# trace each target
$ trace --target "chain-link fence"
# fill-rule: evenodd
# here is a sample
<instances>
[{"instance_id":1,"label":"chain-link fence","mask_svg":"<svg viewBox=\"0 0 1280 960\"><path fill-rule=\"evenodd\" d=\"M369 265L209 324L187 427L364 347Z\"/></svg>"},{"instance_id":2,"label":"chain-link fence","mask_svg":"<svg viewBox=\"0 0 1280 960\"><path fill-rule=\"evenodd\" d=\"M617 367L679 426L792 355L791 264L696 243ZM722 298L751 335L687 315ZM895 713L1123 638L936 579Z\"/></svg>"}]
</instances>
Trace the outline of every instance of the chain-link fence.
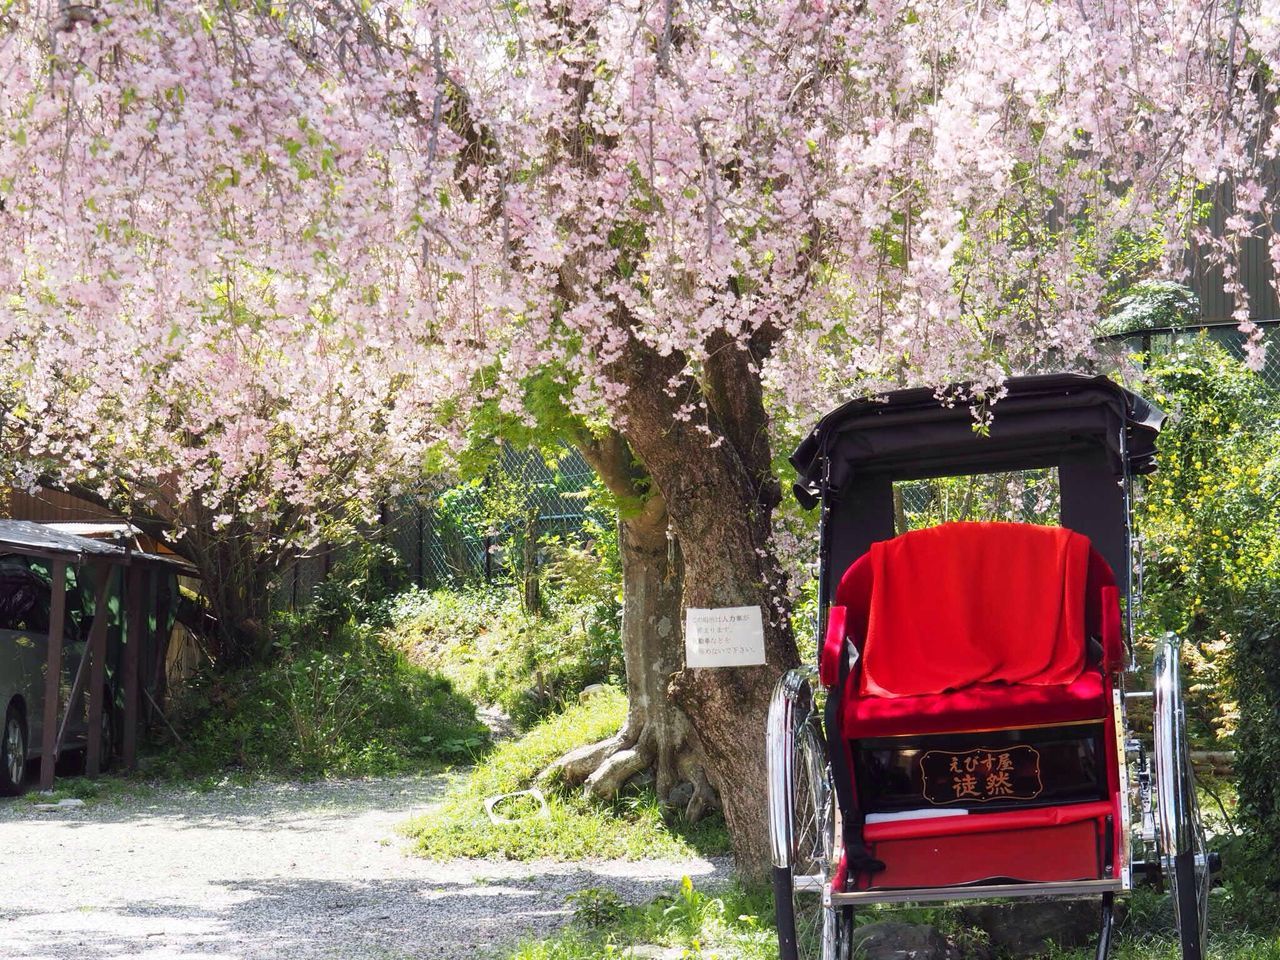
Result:
<instances>
[{"instance_id":1,"label":"chain-link fence","mask_svg":"<svg viewBox=\"0 0 1280 960\"><path fill-rule=\"evenodd\" d=\"M551 455L505 447L483 478L450 487L425 490L399 497L382 508L378 524L365 534L391 547L403 564L410 583L427 588L504 580L520 576L543 561L547 537L580 538L589 524L609 524L610 518L592 506L588 495L596 476L577 451L567 446ZM295 609L306 602L342 556L342 548L322 548L298 559L285 571L277 595L277 606Z\"/></svg>"},{"instance_id":2,"label":"chain-link fence","mask_svg":"<svg viewBox=\"0 0 1280 960\"><path fill-rule=\"evenodd\" d=\"M1220 345L1233 356L1242 361L1246 355L1246 338L1234 323L1204 323L1173 327L1166 327L1114 335L1106 338L1118 353L1151 356L1170 353L1190 339L1203 334ZM1258 373L1268 387L1280 391L1280 320L1255 321L1262 330L1265 349L1265 361Z\"/></svg>"},{"instance_id":3,"label":"chain-link fence","mask_svg":"<svg viewBox=\"0 0 1280 960\"><path fill-rule=\"evenodd\" d=\"M565 447L550 459L537 452L504 447L497 461L482 479L444 491L431 498L400 502L393 509L394 546L412 570L416 582L430 587L507 578L541 560L540 544L549 536L578 537L591 516L603 523L605 517L592 510L588 495L595 474L575 450Z\"/></svg>"}]
</instances>

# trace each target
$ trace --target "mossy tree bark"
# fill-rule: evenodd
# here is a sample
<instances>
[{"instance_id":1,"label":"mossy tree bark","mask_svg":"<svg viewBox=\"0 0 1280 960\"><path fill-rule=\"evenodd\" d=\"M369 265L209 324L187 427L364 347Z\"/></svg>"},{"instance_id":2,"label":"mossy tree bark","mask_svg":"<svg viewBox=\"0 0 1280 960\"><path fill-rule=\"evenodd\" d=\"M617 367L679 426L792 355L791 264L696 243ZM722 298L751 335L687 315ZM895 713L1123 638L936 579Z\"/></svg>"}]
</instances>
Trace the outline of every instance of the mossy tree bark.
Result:
<instances>
[{"instance_id":1,"label":"mossy tree bark","mask_svg":"<svg viewBox=\"0 0 1280 960\"><path fill-rule=\"evenodd\" d=\"M570 752L548 770L602 798L613 798L633 776L652 769L658 798L665 805L676 804L691 823L719 804L703 765L701 746L686 715L671 695L670 683L684 662L681 622L682 564L678 542L671 532L666 502L652 490L650 481L620 433L610 431L602 437L577 437L577 446L620 503L618 529L623 581L622 643L626 673L628 712L624 726L615 736Z\"/></svg>"}]
</instances>

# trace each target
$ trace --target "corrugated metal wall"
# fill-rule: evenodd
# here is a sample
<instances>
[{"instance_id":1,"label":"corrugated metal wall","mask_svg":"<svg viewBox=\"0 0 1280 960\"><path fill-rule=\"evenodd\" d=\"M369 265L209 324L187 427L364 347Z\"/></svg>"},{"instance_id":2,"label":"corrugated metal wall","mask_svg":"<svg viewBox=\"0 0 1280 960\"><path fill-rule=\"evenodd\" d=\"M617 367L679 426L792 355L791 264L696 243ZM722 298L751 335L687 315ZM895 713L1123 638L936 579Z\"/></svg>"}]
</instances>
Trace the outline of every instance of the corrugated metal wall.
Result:
<instances>
[{"instance_id":1,"label":"corrugated metal wall","mask_svg":"<svg viewBox=\"0 0 1280 960\"><path fill-rule=\"evenodd\" d=\"M1267 240L1260 238L1250 238L1243 243L1241 273L1249 297L1250 313L1252 320L1280 319L1280 302L1272 283L1274 272L1267 252ZM1200 299L1202 319L1206 322L1229 321L1235 307L1234 298L1224 291L1221 270L1208 264L1202 252L1196 249L1189 258L1188 265L1191 271L1190 285ZM1223 236L1225 221L1230 214L1228 206L1220 200L1214 207L1206 224L1215 236ZM1274 227L1280 232L1280 217Z\"/></svg>"},{"instance_id":2,"label":"corrugated metal wall","mask_svg":"<svg viewBox=\"0 0 1280 960\"><path fill-rule=\"evenodd\" d=\"M7 500L0 500L0 508L7 519L25 520L43 523L63 522L105 521L122 522L121 518L98 506L66 493L40 488L34 495L22 490L12 489L8 491Z\"/></svg>"}]
</instances>

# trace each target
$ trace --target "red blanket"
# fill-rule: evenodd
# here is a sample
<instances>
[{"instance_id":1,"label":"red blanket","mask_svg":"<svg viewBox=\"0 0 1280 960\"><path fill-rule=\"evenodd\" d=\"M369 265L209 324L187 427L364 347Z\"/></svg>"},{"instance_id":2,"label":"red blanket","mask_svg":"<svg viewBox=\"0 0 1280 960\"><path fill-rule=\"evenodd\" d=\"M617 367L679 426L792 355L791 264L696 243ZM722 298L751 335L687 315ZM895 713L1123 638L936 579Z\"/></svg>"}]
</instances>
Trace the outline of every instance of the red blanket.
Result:
<instances>
[{"instance_id":1,"label":"red blanket","mask_svg":"<svg viewBox=\"0 0 1280 960\"><path fill-rule=\"evenodd\" d=\"M1085 664L1085 593L1090 547L1086 537L1066 529L1010 523L948 523L873 544L869 556L871 585L860 681L862 695L901 697L942 692L985 681L1044 685L1073 683Z\"/></svg>"}]
</instances>

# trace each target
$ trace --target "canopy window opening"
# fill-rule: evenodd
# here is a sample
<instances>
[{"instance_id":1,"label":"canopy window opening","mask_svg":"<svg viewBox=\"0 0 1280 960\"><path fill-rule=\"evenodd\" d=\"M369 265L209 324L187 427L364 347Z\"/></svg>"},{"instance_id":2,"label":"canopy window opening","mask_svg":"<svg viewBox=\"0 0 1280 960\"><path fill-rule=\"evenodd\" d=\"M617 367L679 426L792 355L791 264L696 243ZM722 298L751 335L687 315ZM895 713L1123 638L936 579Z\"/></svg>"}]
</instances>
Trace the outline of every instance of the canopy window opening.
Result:
<instances>
[{"instance_id":1,"label":"canopy window opening","mask_svg":"<svg viewBox=\"0 0 1280 960\"><path fill-rule=\"evenodd\" d=\"M952 477L939 477L893 483L895 535L955 521L1004 522L1055 525L1060 523L1061 493L1057 466L1039 469L1017 470Z\"/></svg>"}]
</instances>

